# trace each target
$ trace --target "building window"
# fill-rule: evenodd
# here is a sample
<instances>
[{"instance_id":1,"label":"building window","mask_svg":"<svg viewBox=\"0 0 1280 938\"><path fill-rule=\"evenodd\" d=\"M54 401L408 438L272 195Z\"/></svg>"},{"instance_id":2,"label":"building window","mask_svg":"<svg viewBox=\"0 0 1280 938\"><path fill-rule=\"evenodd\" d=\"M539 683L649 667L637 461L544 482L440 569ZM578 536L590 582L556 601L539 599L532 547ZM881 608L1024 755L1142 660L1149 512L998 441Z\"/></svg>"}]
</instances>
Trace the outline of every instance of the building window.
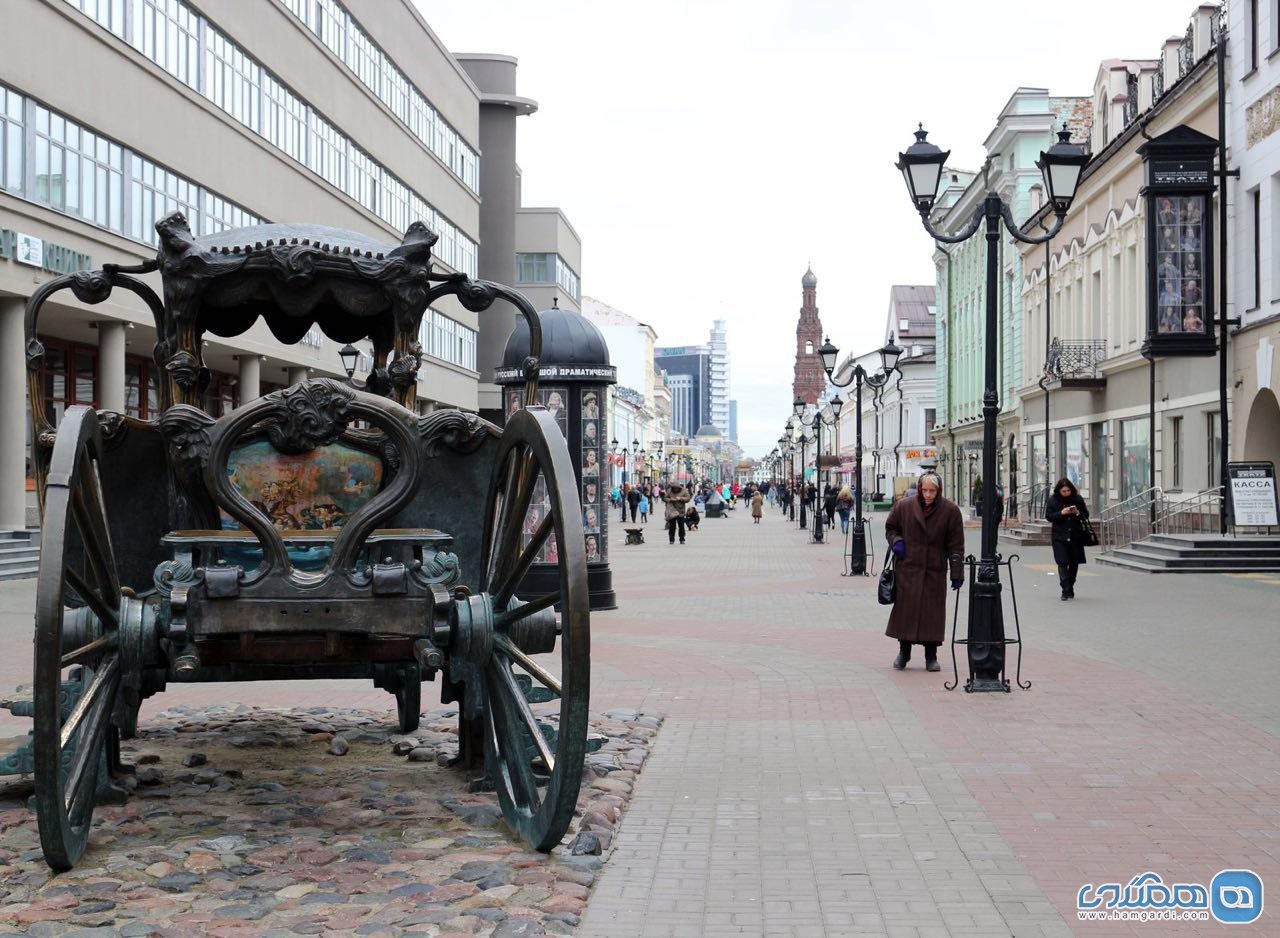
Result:
<instances>
[{"instance_id":1,"label":"building window","mask_svg":"<svg viewBox=\"0 0 1280 938\"><path fill-rule=\"evenodd\" d=\"M1179 491L1182 487L1183 474L1182 470L1183 460L1183 418L1179 416L1171 417L1170 428L1171 434L1170 456L1171 462L1170 487Z\"/></svg>"},{"instance_id":2,"label":"building window","mask_svg":"<svg viewBox=\"0 0 1280 938\"><path fill-rule=\"evenodd\" d=\"M517 257L517 283L547 283L552 282L550 254L540 253L519 253Z\"/></svg>"},{"instance_id":3,"label":"building window","mask_svg":"<svg viewBox=\"0 0 1280 938\"><path fill-rule=\"evenodd\" d=\"M159 371L155 363L141 357L129 356L126 361L125 404L126 414L144 420L152 419L159 414Z\"/></svg>"},{"instance_id":4,"label":"building window","mask_svg":"<svg viewBox=\"0 0 1280 938\"><path fill-rule=\"evenodd\" d=\"M97 349L91 346L84 346L41 336L40 340L46 350L40 369L39 381L43 391L46 414L49 421L56 426L68 407L78 404L96 406L96 377Z\"/></svg>"},{"instance_id":5,"label":"building window","mask_svg":"<svg viewBox=\"0 0 1280 938\"><path fill-rule=\"evenodd\" d=\"M238 404L238 395L237 391L238 379L234 376L218 372L211 372L209 383L204 392L202 406L206 413L215 418L223 416L235 408Z\"/></svg>"},{"instance_id":6,"label":"building window","mask_svg":"<svg viewBox=\"0 0 1280 938\"><path fill-rule=\"evenodd\" d=\"M0 186L11 191L19 192L23 189L24 147L23 117L24 101L23 97L0 86Z\"/></svg>"},{"instance_id":7,"label":"building window","mask_svg":"<svg viewBox=\"0 0 1280 938\"><path fill-rule=\"evenodd\" d=\"M195 234L206 234L226 228L261 223L261 219L174 173L38 104L31 104L32 126L28 128L8 116L16 112L20 118L23 98L0 85L0 99L4 99L0 118L0 176L12 190L39 203L147 244L155 245L154 223L174 211L184 211ZM33 191L26 193L22 170L22 154L29 144L33 159ZM128 207L128 231L125 225L125 203Z\"/></svg>"},{"instance_id":8,"label":"building window","mask_svg":"<svg viewBox=\"0 0 1280 938\"><path fill-rule=\"evenodd\" d=\"M120 146L90 132L57 113L36 104L34 108L35 124L34 156L35 170L33 201L79 217L118 232L122 230L123 152Z\"/></svg>"},{"instance_id":9,"label":"building window","mask_svg":"<svg viewBox=\"0 0 1280 938\"><path fill-rule=\"evenodd\" d=\"M154 224L176 211L181 211L192 224L193 230L199 230L198 208L200 199L197 185L137 155L130 156L130 238L154 245L159 243Z\"/></svg>"},{"instance_id":10,"label":"building window","mask_svg":"<svg viewBox=\"0 0 1280 938\"><path fill-rule=\"evenodd\" d=\"M1122 501L1134 497L1149 488L1149 425L1146 417L1120 421L1120 497Z\"/></svg>"},{"instance_id":11,"label":"building window","mask_svg":"<svg viewBox=\"0 0 1280 938\"><path fill-rule=\"evenodd\" d=\"M96 20L188 86L202 93L221 109L403 232L408 227L392 220L393 203L382 209L378 192L395 177L295 95L241 47L179 0L130 0L130 24L126 24L121 0L67 0L72 6ZM288 9L328 46L472 191L478 191L478 156L431 107L335 0L284 0ZM477 245L415 193L414 219L423 221L440 236L443 247L436 256L455 269L476 277ZM412 92L407 109L400 103Z\"/></svg>"},{"instance_id":12,"label":"building window","mask_svg":"<svg viewBox=\"0 0 1280 938\"><path fill-rule=\"evenodd\" d=\"M132 0L132 45L149 59L191 88L200 90L199 16L179 0ZM115 34L123 36L123 20L119 30L111 29Z\"/></svg>"},{"instance_id":13,"label":"building window","mask_svg":"<svg viewBox=\"0 0 1280 938\"><path fill-rule=\"evenodd\" d=\"M1206 464L1207 471L1205 488L1219 487L1221 480L1221 467L1219 459L1221 444L1221 429L1218 411L1207 414L1207 438L1208 450Z\"/></svg>"},{"instance_id":14,"label":"building window","mask_svg":"<svg viewBox=\"0 0 1280 938\"><path fill-rule=\"evenodd\" d=\"M1258 309L1262 303L1261 271L1262 265L1261 240L1261 192L1260 187L1252 190L1248 193L1252 231L1252 302L1249 309Z\"/></svg>"},{"instance_id":15,"label":"building window","mask_svg":"<svg viewBox=\"0 0 1280 938\"><path fill-rule=\"evenodd\" d=\"M424 316L420 330L420 341L425 353L438 359L473 371L477 369L476 355L477 339L476 331L429 307Z\"/></svg>"},{"instance_id":16,"label":"building window","mask_svg":"<svg viewBox=\"0 0 1280 938\"><path fill-rule=\"evenodd\" d=\"M262 74L263 97L265 109L261 131L265 138L300 164L307 165L306 148L307 108L300 99L268 72Z\"/></svg>"},{"instance_id":17,"label":"building window","mask_svg":"<svg viewBox=\"0 0 1280 938\"><path fill-rule=\"evenodd\" d=\"M1250 73L1258 69L1259 51L1259 38L1258 34L1259 18L1259 0L1247 0L1248 32L1246 39L1249 45L1249 65Z\"/></svg>"}]
</instances>

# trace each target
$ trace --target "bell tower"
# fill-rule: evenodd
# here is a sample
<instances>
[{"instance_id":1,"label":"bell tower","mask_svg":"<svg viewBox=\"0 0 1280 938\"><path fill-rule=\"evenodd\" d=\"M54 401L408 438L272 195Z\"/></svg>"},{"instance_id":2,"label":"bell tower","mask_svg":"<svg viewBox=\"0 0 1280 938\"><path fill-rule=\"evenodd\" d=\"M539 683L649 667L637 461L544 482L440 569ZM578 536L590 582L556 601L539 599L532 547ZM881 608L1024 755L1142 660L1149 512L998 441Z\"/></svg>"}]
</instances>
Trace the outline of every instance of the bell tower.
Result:
<instances>
[{"instance_id":1,"label":"bell tower","mask_svg":"<svg viewBox=\"0 0 1280 938\"><path fill-rule=\"evenodd\" d=\"M797 342L793 388L793 399L802 400L809 404L816 404L825 389L826 380L819 351L822 341L822 328L816 303L816 293L817 279L810 267L802 277L802 304L796 332Z\"/></svg>"}]
</instances>

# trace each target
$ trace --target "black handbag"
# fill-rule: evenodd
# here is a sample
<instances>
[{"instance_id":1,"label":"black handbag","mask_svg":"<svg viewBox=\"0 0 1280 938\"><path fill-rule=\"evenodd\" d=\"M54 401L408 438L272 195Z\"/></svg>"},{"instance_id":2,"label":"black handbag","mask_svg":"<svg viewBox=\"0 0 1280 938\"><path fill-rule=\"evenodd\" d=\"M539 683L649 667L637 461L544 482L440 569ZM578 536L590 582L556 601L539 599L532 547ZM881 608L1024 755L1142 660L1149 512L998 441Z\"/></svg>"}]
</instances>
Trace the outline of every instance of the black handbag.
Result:
<instances>
[{"instance_id":1,"label":"black handbag","mask_svg":"<svg viewBox=\"0 0 1280 938\"><path fill-rule=\"evenodd\" d=\"M1088 518L1080 518L1079 523L1081 534L1081 542L1084 547L1095 547L1099 546L1099 538L1093 525Z\"/></svg>"},{"instance_id":2,"label":"black handbag","mask_svg":"<svg viewBox=\"0 0 1280 938\"><path fill-rule=\"evenodd\" d=\"M896 573L894 567L894 559L891 551L888 551L879 577L877 598L880 605L893 605L896 600Z\"/></svg>"}]
</instances>

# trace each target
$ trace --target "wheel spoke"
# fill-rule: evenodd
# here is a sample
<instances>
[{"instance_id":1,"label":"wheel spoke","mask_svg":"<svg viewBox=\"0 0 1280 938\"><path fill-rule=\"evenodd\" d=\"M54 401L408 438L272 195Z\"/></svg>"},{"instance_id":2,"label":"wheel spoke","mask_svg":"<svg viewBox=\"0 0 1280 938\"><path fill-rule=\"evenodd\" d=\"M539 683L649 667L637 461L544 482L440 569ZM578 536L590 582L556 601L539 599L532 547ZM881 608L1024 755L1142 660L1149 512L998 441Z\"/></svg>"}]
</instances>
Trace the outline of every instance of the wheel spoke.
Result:
<instances>
[{"instance_id":1,"label":"wheel spoke","mask_svg":"<svg viewBox=\"0 0 1280 938\"><path fill-rule=\"evenodd\" d=\"M501 583L493 592L495 607L504 607L535 560L543 545L554 530L554 513L549 511L540 524L528 544L524 546L514 567L506 574Z\"/></svg>"},{"instance_id":2,"label":"wheel spoke","mask_svg":"<svg viewBox=\"0 0 1280 938\"><path fill-rule=\"evenodd\" d=\"M503 478L502 486L497 495L497 501L488 536L488 555L485 559L486 585L493 582L497 574L496 565L501 554L500 547L502 533L506 527L507 516L514 486L517 469L517 450L513 450L507 454L506 466L502 474Z\"/></svg>"},{"instance_id":3,"label":"wheel spoke","mask_svg":"<svg viewBox=\"0 0 1280 938\"><path fill-rule=\"evenodd\" d=\"M116 578L113 547L107 522L100 483L95 462L87 459L78 472L79 484L72 488L72 503L86 552L92 558L94 571L103 591L110 595L118 595L119 587Z\"/></svg>"},{"instance_id":4,"label":"wheel spoke","mask_svg":"<svg viewBox=\"0 0 1280 938\"><path fill-rule=\"evenodd\" d=\"M531 734L539 752L550 773L555 771L555 759L540 729L534 714L508 667L500 663L493 666L500 680L500 686L512 703Z\"/></svg>"},{"instance_id":5,"label":"wheel spoke","mask_svg":"<svg viewBox=\"0 0 1280 938\"><path fill-rule=\"evenodd\" d=\"M68 565L64 570L64 575L78 594L92 610L99 619L105 630L114 631L118 629L118 611L109 605L105 599L92 587L85 580L82 576Z\"/></svg>"},{"instance_id":6,"label":"wheel spoke","mask_svg":"<svg viewBox=\"0 0 1280 938\"><path fill-rule=\"evenodd\" d=\"M114 647L116 640L115 634L105 634L81 647L62 655L61 660L61 666L66 667L77 664L82 664L89 658L104 649Z\"/></svg>"},{"instance_id":7,"label":"wheel spoke","mask_svg":"<svg viewBox=\"0 0 1280 938\"><path fill-rule=\"evenodd\" d=\"M99 669L93 672L93 676L89 686L85 688L75 706L62 726L60 733L60 748L65 749L74 733L79 729L86 716L96 705L100 697L107 696L106 690L114 681L118 674L120 658L113 654Z\"/></svg>"},{"instance_id":8,"label":"wheel spoke","mask_svg":"<svg viewBox=\"0 0 1280 938\"><path fill-rule=\"evenodd\" d=\"M514 644L508 636L500 633L494 633L493 639L500 652L514 663L518 664L526 671L559 696L563 696L561 682L539 665Z\"/></svg>"},{"instance_id":9,"label":"wheel spoke","mask_svg":"<svg viewBox=\"0 0 1280 938\"><path fill-rule=\"evenodd\" d=\"M561 592L557 591L539 597L510 610L501 613L494 621L494 629L499 632L504 630L513 623L555 605L561 601Z\"/></svg>"},{"instance_id":10,"label":"wheel spoke","mask_svg":"<svg viewBox=\"0 0 1280 938\"><path fill-rule=\"evenodd\" d=\"M496 546L496 556L493 560L494 579L505 579L513 558L520 547L520 538L532 499L535 484L538 474L533 450L526 450L523 458L517 460L519 468L516 477L515 490L508 493L504 505L505 517L499 540Z\"/></svg>"},{"instance_id":11,"label":"wheel spoke","mask_svg":"<svg viewBox=\"0 0 1280 938\"><path fill-rule=\"evenodd\" d=\"M90 702L84 713L89 714L83 722L86 729L76 738L74 759L68 774L65 789L65 803L73 820L75 815L75 808L81 801L92 775L91 768L96 764L106 726L109 722L115 686L118 680L118 657L113 656L96 676L94 682L78 703L76 710L88 697ZM66 748L69 734L65 732L72 725L69 718L62 739L62 750Z\"/></svg>"},{"instance_id":12,"label":"wheel spoke","mask_svg":"<svg viewBox=\"0 0 1280 938\"><path fill-rule=\"evenodd\" d=\"M497 735L499 759L505 768L514 800L532 814L539 810L540 798L516 723L518 717L510 711L506 698L498 686L501 679L496 675L497 665L491 662L487 668L486 680L490 685L488 702Z\"/></svg>"}]
</instances>

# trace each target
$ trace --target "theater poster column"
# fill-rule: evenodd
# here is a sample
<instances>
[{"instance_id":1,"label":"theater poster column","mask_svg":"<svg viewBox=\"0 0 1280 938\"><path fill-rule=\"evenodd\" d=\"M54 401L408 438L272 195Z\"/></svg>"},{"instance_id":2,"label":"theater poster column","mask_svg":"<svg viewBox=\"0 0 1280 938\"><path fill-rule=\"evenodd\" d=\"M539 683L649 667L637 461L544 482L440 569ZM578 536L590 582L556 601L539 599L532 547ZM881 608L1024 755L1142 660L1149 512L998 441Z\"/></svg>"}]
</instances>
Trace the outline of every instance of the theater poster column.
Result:
<instances>
[{"instance_id":1,"label":"theater poster column","mask_svg":"<svg viewBox=\"0 0 1280 938\"><path fill-rule=\"evenodd\" d=\"M24 299L17 297L0 297L0 444L0 505L0 530L23 530L26 526L25 468L27 447L21 443L27 439L26 370L24 347Z\"/></svg>"}]
</instances>

